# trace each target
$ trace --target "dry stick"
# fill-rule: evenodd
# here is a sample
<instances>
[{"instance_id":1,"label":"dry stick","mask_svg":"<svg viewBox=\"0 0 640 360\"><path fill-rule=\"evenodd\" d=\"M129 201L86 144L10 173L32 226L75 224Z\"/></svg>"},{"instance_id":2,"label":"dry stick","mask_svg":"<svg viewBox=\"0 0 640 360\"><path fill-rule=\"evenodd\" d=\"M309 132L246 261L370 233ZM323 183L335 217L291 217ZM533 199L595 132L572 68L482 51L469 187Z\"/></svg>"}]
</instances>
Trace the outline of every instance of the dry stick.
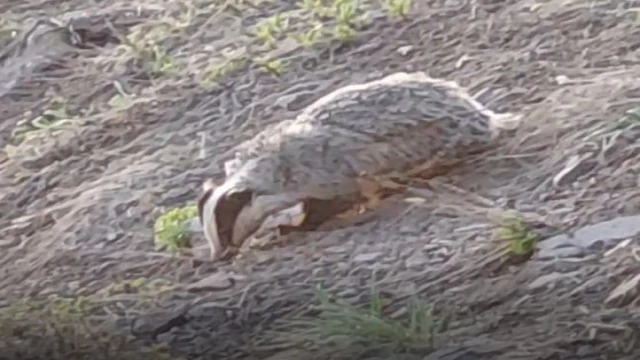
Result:
<instances>
[{"instance_id":1,"label":"dry stick","mask_svg":"<svg viewBox=\"0 0 640 360\"><path fill-rule=\"evenodd\" d=\"M200 140L199 159L202 160L206 158L207 151L206 150L206 144L207 134L203 131L201 132L199 132L201 138Z\"/></svg>"}]
</instances>

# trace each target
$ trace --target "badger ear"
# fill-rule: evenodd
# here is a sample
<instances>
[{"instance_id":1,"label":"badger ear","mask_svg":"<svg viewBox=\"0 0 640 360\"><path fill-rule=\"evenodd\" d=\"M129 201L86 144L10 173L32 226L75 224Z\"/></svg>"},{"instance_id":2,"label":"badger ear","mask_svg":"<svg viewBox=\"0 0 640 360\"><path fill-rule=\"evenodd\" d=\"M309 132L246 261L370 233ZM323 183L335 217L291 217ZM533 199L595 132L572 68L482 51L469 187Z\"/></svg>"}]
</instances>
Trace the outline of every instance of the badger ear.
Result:
<instances>
[{"instance_id":1,"label":"badger ear","mask_svg":"<svg viewBox=\"0 0 640 360\"><path fill-rule=\"evenodd\" d=\"M241 161L236 158L233 159L225 162L224 165L225 176L227 179L232 176L235 172L237 172L240 167L240 162Z\"/></svg>"},{"instance_id":2,"label":"badger ear","mask_svg":"<svg viewBox=\"0 0 640 360\"><path fill-rule=\"evenodd\" d=\"M214 180L210 178L205 181L202 186L203 186L203 191L206 192L210 190L212 190L219 186Z\"/></svg>"}]
</instances>

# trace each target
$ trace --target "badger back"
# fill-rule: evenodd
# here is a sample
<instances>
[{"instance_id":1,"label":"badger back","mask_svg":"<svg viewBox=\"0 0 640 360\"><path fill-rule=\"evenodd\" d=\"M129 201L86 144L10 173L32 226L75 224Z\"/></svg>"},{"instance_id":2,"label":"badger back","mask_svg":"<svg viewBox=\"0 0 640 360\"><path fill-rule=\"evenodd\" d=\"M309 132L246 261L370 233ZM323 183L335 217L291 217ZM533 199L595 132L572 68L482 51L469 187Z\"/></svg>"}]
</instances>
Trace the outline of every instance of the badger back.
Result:
<instances>
[{"instance_id":1,"label":"badger back","mask_svg":"<svg viewBox=\"0 0 640 360\"><path fill-rule=\"evenodd\" d=\"M453 82L429 78L423 73L397 73L378 80L362 84L346 86L323 97L302 111L295 122L310 124L329 133L327 148L337 150L355 171L363 171L371 173L400 170L416 162L439 156L459 156L489 145L502 130L516 128L520 117L509 114L496 114L471 97L466 91Z\"/></svg>"}]
</instances>

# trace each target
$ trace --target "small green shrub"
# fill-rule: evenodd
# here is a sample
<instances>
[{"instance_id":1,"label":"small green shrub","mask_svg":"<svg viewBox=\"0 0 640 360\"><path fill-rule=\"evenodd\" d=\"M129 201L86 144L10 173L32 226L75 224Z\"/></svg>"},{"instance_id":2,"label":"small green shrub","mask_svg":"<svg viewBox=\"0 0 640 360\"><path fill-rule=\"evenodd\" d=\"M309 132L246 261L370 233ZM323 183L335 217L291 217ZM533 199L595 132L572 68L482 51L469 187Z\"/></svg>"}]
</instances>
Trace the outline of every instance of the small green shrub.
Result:
<instances>
[{"instance_id":1,"label":"small green shrub","mask_svg":"<svg viewBox=\"0 0 640 360\"><path fill-rule=\"evenodd\" d=\"M530 230L529 228L523 220L518 218L507 218L497 229L497 236L504 241L508 241L510 253L517 256L525 256L532 253L535 245L539 238L538 234Z\"/></svg>"},{"instance_id":2,"label":"small green shrub","mask_svg":"<svg viewBox=\"0 0 640 360\"><path fill-rule=\"evenodd\" d=\"M197 216L197 208L194 204L186 207L172 209L158 217L154 226L154 240L157 247L164 249L174 254L179 253L184 249L191 247L190 240L191 237L188 222Z\"/></svg>"}]
</instances>

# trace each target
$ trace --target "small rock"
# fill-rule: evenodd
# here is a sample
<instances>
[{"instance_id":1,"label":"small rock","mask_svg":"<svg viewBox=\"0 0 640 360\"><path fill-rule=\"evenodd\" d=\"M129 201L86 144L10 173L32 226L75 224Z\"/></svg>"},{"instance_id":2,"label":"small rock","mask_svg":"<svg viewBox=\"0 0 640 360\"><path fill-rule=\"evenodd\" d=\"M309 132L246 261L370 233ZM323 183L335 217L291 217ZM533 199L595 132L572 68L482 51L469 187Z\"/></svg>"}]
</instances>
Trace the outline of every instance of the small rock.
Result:
<instances>
[{"instance_id":1,"label":"small rock","mask_svg":"<svg viewBox=\"0 0 640 360\"><path fill-rule=\"evenodd\" d=\"M219 272L210 275L206 277L195 283L191 284L187 286L187 291L191 292L212 291L219 291L227 289L231 287L235 284L235 280L228 273Z\"/></svg>"},{"instance_id":2,"label":"small rock","mask_svg":"<svg viewBox=\"0 0 640 360\"><path fill-rule=\"evenodd\" d=\"M547 286L555 283L565 278L570 278L578 275L581 271L574 271L576 272L565 273L555 272L541 276L537 278L529 284L528 288L531 290L536 290Z\"/></svg>"},{"instance_id":3,"label":"small rock","mask_svg":"<svg viewBox=\"0 0 640 360\"><path fill-rule=\"evenodd\" d=\"M274 254L270 252L253 251L251 254L256 265L266 265L274 263L277 260Z\"/></svg>"},{"instance_id":4,"label":"small rock","mask_svg":"<svg viewBox=\"0 0 640 360\"><path fill-rule=\"evenodd\" d=\"M471 59L467 54L465 54L459 58L455 65L455 68L458 69L462 67L467 61Z\"/></svg>"},{"instance_id":5,"label":"small rock","mask_svg":"<svg viewBox=\"0 0 640 360\"><path fill-rule=\"evenodd\" d=\"M72 281L68 283L68 289L75 292L80 288L80 282L78 281Z\"/></svg>"},{"instance_id":6,"label":"small rock","mask_svg":"<svg viewBox=\"0 0 640 360\"><path fill-rule=\"evenodd\" d=\"M436 244L426 244L428 245L424 245L422 249L423 252L432 252L440 250L442 247L442 245Z\"/></svg>"},{"instance_id":7,"label":"small rock","mask_svg":"<svg viewBox=\"0 0 640 360\"><path fill-rule=\"evenodd\" d=\"M316 277L319 276L323 276L321 275L326 274L326 269L321 267L317 267L312 270L312 276Z\"/></svg>"},{"instance_id":8,"label":"small rock","mask_svg":"<svg viewBox=\"0 0 640 360\"><path fill-rule=\"evenodd\" d=\"M142 317L135 319L133 323L133 330L134 334L150 336L150 337L155 338L161 334L167 333L173 328L185 325L187 321L185 314L186 307L182 309L177 309L174 311L160 311L148 314Z\"/></svg>"},{"instance_id":9,"label":"small rock","mask_svg":"<svg viewBox=\"0 0 640 360\"><path fill-rule=\"evenodd\" d=\"M397 49L397 52L402 55L405 56L406 56L415 48L411 45L405 45L407 46L402 46Z\"/></svg>"},{"instance_id":10,"label":"small rock","mask_svg":"<svg viewBox=\"0 0 640 360\"><path fill-rule=\"evenodd\" d=\"M9 247L13 247L19 245L20 243L19 239L15 238L13 238L0 240L0 248Z\"/></svg>"},{"instance_id":11,"label":"small rock","mask_svg":"<svg viewBox=\"0 0 640 360\"><path fill-rule=\"evenodd\" d=\"M218 324L223 323L228 320L227 311L224 305L219 304L215 302L211 302L209 303L202 303L197 305L193 307L188 310L186 315L188 320L193 321L205 321L212 324Z\"/></svg>"},{"instance_id":12,"label":"small rock","mask_svg":"<svg viewBox=\"0 0 640 360\"><path fill-rule=\"evenodd\" d=\"M374 252L372 253L368 253L360 254L356 255L353 259L354 262L366 262L373 261L379 258L382 254L381 252Z\"/></svg>"},{"instance_id":13,"label":"small rock","mask_svg":"<svg viewBox=\"0 0 640 360\"><path fill-rule=\"evenodd\" d=\"M199 246L191 249L191 251L195 259L207 261L211 260L210 259L210 255L211 251L209 247L207 246Z\"/></svg>"},{"instance_id":14,"label":"small rock","mask_svg":"<svg viewBox=\"0 0 640 360\"><path fill-rule=\"evenodd\" d=\"M177 339L178 335L172 332L168 332L166 333L165 333L158 335L157 340L158 342L165 343L172 343Z\"/></svg>"},{"instance_id":15,"label":"small rock","mask_svg":"<svg viewBox=\"0 0 640 360\"><path fill-rule=\"evenodd\" d=\"M113 232L109 232L106 237L107 242L113 242L117 240L120 236L119 236L120 234Z\"/></svg>"},{"instance_id":16,"label":"small rock","mask_svg":"<svg viewBox=\"0 0 640 360\"><path fill-rule=\"evenodd\" d=\"M346 263L344 262L340 262L336 264L335 267L338 271L349 271L351 267Z\"/></svg>"},{"instance_id":17,"label":"small rock","mask_svg":"<svg viewBox=\"0 0 640 360\"><path fill-rule=\"evenodd\" d=\"M405 260L405 265L409 268L415 267L419 267L425 265L425 263L427 263L429 259L423 254L418 254L412 256Z\"/></svg>"},{"instance_id":18,"label":"small rock","mask_svg":"<svg viewBox=\"0 0 640 360\"><path fill-rule=\"evenodd\" d=\"M604 243L605 247L614 246L623 241L640 233L640 216L635 215L625 216L585 226L574 231L570 234L559 234L540 242L536 244L540 257L552 256L555 249L566 246L572 246L587 249L593 248L596 244L600 242Z\"/></svg>"},{"instance_id":19,"label":"small rock","mask_svg":"<svg viewBox=\"0 0 640 360\"><path fill-rule=\"evenodd\" d=\"M410 234L414 234L418 232L418 231L415 226L406 225L402 225L398 230L398 233L403 235Z\"/></svg>"},{"instance_id":20,"label":"small rock","mask_svg":"<svg viewBox=\"0 0 640 360\"><path fill-rule=\"evenodd\" d=\"M200 221L198 217L196 217L186 222L186 226L187 230L193 233L199 233L203 231Z\"/></svg>"},{"instance_id":21,"label":"small rock","mask_svg":"<svg viewBox=\"0 0 640 360\"><path fill-rule=\"evenodd\" d=\"M292 94L288 95L283 95L276 99L274 103L277 107L285 109L289 109L291 103L296 102L298 102L299 95L297 94Z\"/></svg>"},{"instance_id":22,"label":"small rock","mask_svg":"<svg viewBox=\"0 0 640 360\"><path fill-rule=\"evenodd\" d=\"M348 252L350 247L348 249L347 246L330 246L332 247L327 247L325 250L326 253L335 255L344 254Z\"/></svg>"},{"instance_id":23,"label":"small rock","mask_svg":"<svg viewBox=\"0 0 640 360\"><path fill-rule=\"evenodd\" d=\"M564 75L560 75L555 77L556 83L559 85L564 85L568 83L570 81L568 77Z\"/></svg>"},{"instance_id":24,"label":"small rock","mask_svg":"<svg viewBox=\"0 0 640 360\"><path fill-rule=\"evenodd\" d=\"M586 254L585 250L582 248L574 246L566 246L564 247L560 247L546 251L543 253L540 252L536 253L535 258L538 260L550 260L556 258L566 259L567 258L583 258Z\"/></svg>"}]
</instances>

